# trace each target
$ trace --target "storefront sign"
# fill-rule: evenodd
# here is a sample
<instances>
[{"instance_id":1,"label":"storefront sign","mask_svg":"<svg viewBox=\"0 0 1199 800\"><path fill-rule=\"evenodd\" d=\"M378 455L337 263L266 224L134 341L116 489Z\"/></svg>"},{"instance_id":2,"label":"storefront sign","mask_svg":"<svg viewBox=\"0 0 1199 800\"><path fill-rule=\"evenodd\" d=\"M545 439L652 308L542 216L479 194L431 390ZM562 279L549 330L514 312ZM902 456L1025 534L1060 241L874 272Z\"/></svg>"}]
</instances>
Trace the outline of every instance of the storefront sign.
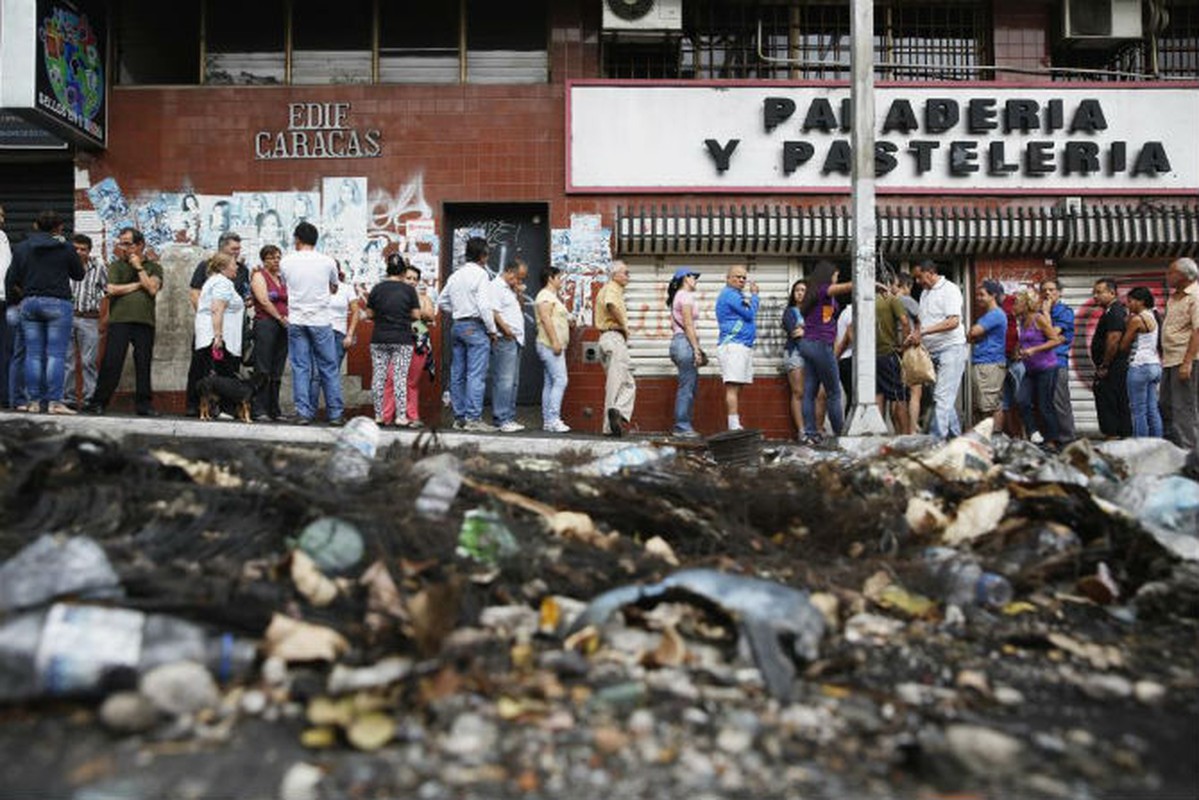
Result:
<instances>
[{"instance_id":1,"label":"storefront sign","mask_svg":"<svg viewBox=\"0 0 1199 800\"><path fill-rule=\"evenodd\" d=\"M877 88L875 166L880 193L1193 193L1199 190L1199 147L1194 146L1194 132L1199 129L1199 105L1195 86L1116 88L1094 86L1031 87L973 84L969 86L891 86ZM642 191L731 192L844 192L850 190L852 118L849 89L843 86L645 85L576 83L570 86L568 122L568 190L580 192Z\"/></svg>"},{"instance_id":2,"label":"storefront sign","mask_svg":"<svg viewBox=\"0 0 1199 800\"><path fill-rule=\"evenodd\" d=\"M358 129L348 125L351 103L290 103L288 107L287 130L274 132L265 130L255 133L255 159L263 160L372 158L382 155L381 132L377 129Z\"/></svg>"},{"instance_id":3,"label":"storefront sign","mask_svg":"<svg viewBox=\"0 0 1199 800\"><path fill-rule=\"evenodd\" d=\"M39 0L35 3L19 0L0 0L0 18L5 22L0 28L0 105L54 135L85 145L104 147L106 142L107 120L106 20L104 0Z\"/></svg>"}]
</instances>

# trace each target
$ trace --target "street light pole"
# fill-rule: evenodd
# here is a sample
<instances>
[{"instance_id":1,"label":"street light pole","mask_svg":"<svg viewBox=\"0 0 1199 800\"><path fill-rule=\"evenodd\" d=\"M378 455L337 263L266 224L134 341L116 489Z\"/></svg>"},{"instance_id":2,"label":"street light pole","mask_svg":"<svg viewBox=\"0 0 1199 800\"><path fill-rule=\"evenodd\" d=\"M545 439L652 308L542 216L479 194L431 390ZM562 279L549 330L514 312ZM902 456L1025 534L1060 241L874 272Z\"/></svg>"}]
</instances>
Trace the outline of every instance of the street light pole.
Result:
<instances>
[{"instance_id":1,"label":"street light pole","mask_svg":"<svg viewBox=\"0 0 1199 800\"><path fill-rule=\"evenodd\" d=\"M854 384L845 434L850 436L885 435L888 430L875 402L876 382L876 270L876 240L874 146L875 138L875 114L873 68L874 15L873 0L851 0L851 103L853 110L851 141L853 156L852 179L853 245L853 292Z\"/></svg>"}]
</instances>

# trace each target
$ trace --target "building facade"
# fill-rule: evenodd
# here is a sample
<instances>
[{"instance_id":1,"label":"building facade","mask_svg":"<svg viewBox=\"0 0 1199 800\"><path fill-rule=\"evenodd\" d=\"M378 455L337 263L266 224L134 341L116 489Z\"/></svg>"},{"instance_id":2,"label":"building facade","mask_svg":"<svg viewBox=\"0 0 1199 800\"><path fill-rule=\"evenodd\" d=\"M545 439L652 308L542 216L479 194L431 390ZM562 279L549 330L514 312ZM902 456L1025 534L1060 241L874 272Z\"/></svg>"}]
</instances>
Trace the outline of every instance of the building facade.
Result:
<instances>
[{"instance_id":1,"label":"building facade","mask_svg":"<svg viewBox=\"0 0 1199 800\"><path fill-rule=\"evenodd\" d=\"M590 306L613 258L630 264L631 345L639 387L634 422L643 431L669 430L675 389L665 284L680 265L700 271L701 341L715 350L713 304L731 264L746 264L762 291L755 383L742 396L744 422L773 436L791 435L779 321L789 286L819 258L850 261L849 10L846 3L709 0L469 0L437 4L357 0L266 0L249 7L226 0L180 3L168 14L149 0L97 3L36 0L41 43L50 18L102 21L106 103L74 112L102 114L104 141L68 137L66 149L0 150L1 204L24 207L28 185L73 199L76 228L107 244L127 221L145 229L169 276L159 307L155 386L165 408L181 408L190 337L187 276L225 228L241 232L251 263L263 243L284 243L296 220L311 219L353 283L367 287L380 278L385 254L398 249L419 266L433 291L459 262L465 237L484 234L492 243L492 268L515 256L529 262L531 297L547 264L565 269L569 304L581 322L571 342L564 420L579 431L600 431L604 375L597 361ZM875 4L876 148L880 272L897 271L926 256L938 259L965 291L989 277L1014 287L1055 275L1078 314L1071 377L1080 429L1095 428L1086 344L1097 317L1090 305L1090 284L1109 274L1163 296L1165 265L1199 246L1199 2L1117 0L892 2ZM723 392L715 364L701 370L696 427L709 434L724 428ZM369 360L364 334L348 358L350 396L366 406ZM538 402L542 375L532 347L523 354L521 402ZM426 419L440 415L441 384L421 396ZM57 38L80 38L78 23Z\"/></svg>"}]
</instances>

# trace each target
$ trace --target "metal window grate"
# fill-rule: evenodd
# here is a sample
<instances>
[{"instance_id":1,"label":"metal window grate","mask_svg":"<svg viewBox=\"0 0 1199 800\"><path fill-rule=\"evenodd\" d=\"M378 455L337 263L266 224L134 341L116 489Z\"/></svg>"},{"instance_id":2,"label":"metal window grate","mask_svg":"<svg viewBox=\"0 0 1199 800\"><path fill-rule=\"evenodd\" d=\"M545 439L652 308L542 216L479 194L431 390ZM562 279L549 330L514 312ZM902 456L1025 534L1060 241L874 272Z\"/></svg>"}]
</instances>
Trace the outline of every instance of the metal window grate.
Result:
<instances>
[{"instance_id":1,"label":"metal window grate","mask_svg":"<svg viewBox=\"0 0 1199 800\"><path fill-rule=\"evenodd\" d=\"M684 30L680 36L650 43L614 40L604 43L604 75L613 78L771 79L849 79L850 41L850 13L847 3L811 2L800 3L758 2L731 3L726 0L692 0L684 6ZM875 4L875 63L903 65L877 68L878 77L892 80L977 79L977 65L989 63L991 48L989 4L969 1L912 5L896 0Z\"/></svg>"},{"instance_id":2,"label":"metal window grate","mask_svg":"<svg viewBox=\"0 0 1199 800\"><path fill-rule=\"evenodd\" d=\"M1169 21L1157 41L1158 68L1162 76L1194 78L1199 77L1199 2L1173 3L1169 5Z\"/></svg>"}]
</instances>

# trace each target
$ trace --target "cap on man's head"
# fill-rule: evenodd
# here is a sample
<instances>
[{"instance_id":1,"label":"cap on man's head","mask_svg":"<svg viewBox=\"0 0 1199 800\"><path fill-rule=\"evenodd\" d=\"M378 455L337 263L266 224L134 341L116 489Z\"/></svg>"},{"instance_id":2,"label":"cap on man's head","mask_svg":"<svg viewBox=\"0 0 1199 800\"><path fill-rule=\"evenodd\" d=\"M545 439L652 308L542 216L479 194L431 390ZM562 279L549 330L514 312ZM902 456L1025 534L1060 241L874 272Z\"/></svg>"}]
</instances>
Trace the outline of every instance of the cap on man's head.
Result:
<instances>
[{"instance_id":1,"label":"cap on man's head","mask_svg":"<svg viewBox=\"0 0 1199 800\"><path fill-rule=\"evenodd\" d=\"M679 267L674 274L674 280L681 280L690 275L695 277L698 279L701 274L687 267Z\"/></svg>"},{"instance_id":2,"label":"cap on man's head","mask_svg":"<svg viewBox=\"0 0 1199 800\"><path fill-rule=\"evenodd\" d=\"M992 279L987 279L982 281L982 286L985 291L997 299L997 300L1002 299L1005 293L1002 284Z\"/></svg>"}]
</instances>

